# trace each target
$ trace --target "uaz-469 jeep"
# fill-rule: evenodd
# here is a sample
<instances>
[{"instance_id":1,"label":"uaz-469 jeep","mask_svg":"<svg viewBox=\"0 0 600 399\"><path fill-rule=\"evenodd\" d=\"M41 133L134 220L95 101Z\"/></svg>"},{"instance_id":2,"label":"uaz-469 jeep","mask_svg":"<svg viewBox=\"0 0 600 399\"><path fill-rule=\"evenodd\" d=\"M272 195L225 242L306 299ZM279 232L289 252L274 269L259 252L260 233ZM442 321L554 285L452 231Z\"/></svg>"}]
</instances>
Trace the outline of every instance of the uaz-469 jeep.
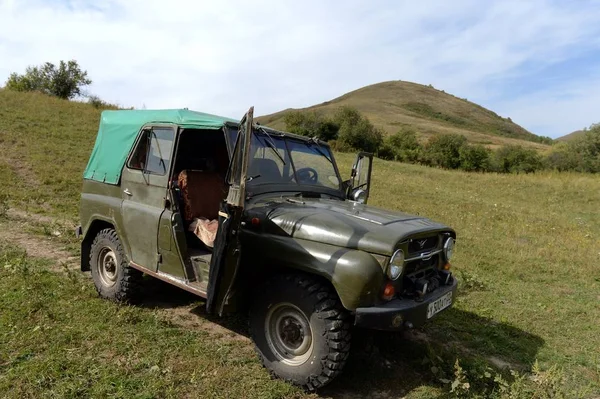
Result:
<instances>
[{"instance_id":1,"label":"uaz-469 jeep","mask_svg":"<svg viewBox=\"0 0 600 399\"><path fill-rule=\"evenodd\" d=\"M457 284L449 269L455 238L454 230L424 218L365 206L369 195L372 155L360 153L348 181L342 181L329 145L318 140L276 131L253 123L253 108L239 121L186 110L143 110L105 111L102 115L98 135L84 176L78 233L83 235L81 269L90 272L100 297L127 302L138 294L142 274L151 275L206 299L207 312L219 314L236 310L249 311L250 331L263 364L275 375L311 390L327 384L340 373L348 357L352 325L383 330L399 330L419 325L453 304Z\"/></svg>"}]
</instances>

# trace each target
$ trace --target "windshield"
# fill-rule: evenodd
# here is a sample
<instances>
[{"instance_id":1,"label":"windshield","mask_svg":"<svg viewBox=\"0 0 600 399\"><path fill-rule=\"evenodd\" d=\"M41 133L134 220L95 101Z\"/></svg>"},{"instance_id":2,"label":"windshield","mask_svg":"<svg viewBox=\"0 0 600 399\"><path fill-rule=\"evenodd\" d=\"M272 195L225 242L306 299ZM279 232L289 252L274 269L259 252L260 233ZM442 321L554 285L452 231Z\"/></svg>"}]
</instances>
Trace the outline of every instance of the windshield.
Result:
<instances>
[{"instance_id":1,"label":"windshield","mask_svg":"<svg viewBox=\"0 0 600 399\"><path fill-rule=\"evenodd\" d=\"M288 184L307 185L338 190L340 189L340 182L329 147L320 145L315 142L273 135L269 135L259 131L254 132L251 143L249 169L248 176L249 180L247 184L252 187L267 184Z\"/></svg>"}]
</instances>

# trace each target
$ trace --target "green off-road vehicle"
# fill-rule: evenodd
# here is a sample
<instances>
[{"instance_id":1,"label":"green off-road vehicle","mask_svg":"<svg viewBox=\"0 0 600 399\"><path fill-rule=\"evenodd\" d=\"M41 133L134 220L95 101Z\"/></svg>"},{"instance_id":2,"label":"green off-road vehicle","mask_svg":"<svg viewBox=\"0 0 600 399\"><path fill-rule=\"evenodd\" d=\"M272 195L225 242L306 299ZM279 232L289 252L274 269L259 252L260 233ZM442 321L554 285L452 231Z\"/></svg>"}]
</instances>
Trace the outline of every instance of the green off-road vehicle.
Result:
<instances>
[{"instance_id":1,"label":"green off-road vehicle","mask_svg":"<svg viewBox=\"0 0 600 399\"><path fill-rule=\"evenodd\" d=\"M329 145L318 140L273 130L253 123L253 108L239 121L186 110L128 110L103 112L95 145L84 175L78 232L82 237L81 270L90 271L100 297L127 302L139 295L143 273L155 277L206 299L207 312L220 315L232 311L249 311L250 332L264 366L275 375L311 390L325 385L341 372L349 353L352 326L384 330L399 330L419 325L453 304L457 284L449 269L456 233L450 228L424 218L365 206L369 195L372 155L360 153L347 181L342 181Z\"/></svg>"}]
</instances>

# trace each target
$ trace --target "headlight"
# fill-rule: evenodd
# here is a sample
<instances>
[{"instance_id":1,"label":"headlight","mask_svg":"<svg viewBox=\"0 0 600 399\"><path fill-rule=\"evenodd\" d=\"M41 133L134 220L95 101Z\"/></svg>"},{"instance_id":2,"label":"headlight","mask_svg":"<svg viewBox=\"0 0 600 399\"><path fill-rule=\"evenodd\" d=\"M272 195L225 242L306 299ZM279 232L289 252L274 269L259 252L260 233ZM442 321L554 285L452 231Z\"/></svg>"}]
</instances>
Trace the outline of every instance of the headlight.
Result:
<instances>
[{"instance_id":1,"label":"headlight","mask_svg":"<svg viewBox=\"0 0 600 399\"><path fill-rule=\"evenodd\" d=\"M401 274L403 270L404 266L404 261L405 259L403 251L399 248L392 256L389 264L387 268L387 276L392 280L396 280Z\"/></svg>"},{"instance_id":2,"label":"headlight","mask_svg":"<svg viewBox=\"0 0 600 399\"><path fill-rule=\"evenodd\" d=\"M367 194L368 193L364 190L360 189L355 189L351 194L351 200L363 204L366 202Z\"/></svg>"},{"instance_id":3,"label":"headlight","mask_svg":"<svg viewBox=\"0 0 600 399\"><path fill-rule=\"evenodd\" d=\"M454 246L455 240L451 237L446 240L446 241L443 248L445 259L448 261L450 261L452 257L453 253Z\"/></svg>"}]
</instances>

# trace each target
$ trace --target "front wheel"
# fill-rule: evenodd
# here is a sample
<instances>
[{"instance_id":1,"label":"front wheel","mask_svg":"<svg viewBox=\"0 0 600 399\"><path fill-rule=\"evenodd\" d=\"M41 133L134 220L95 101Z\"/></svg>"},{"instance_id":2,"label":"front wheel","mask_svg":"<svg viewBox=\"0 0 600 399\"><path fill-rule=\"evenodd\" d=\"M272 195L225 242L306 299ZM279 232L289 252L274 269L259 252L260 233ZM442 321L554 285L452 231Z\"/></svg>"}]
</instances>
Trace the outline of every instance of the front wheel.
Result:
<instances>
[{"instance_id":1,"label":"front wheel","mask_svg":"<svg viewBox=\"0 0 600 399\"><path fill-rule=\"evenodd\" d=\"M264 366L274 375L309 390L314 390L327 384L340 374L346 362L349 353L351 337L349 315L342 305L336 293L328 283L309 276L299 275L281 275L269 281L253 303L250 316L250 331L258 353Z\"/></svg>"}]
</instances>

